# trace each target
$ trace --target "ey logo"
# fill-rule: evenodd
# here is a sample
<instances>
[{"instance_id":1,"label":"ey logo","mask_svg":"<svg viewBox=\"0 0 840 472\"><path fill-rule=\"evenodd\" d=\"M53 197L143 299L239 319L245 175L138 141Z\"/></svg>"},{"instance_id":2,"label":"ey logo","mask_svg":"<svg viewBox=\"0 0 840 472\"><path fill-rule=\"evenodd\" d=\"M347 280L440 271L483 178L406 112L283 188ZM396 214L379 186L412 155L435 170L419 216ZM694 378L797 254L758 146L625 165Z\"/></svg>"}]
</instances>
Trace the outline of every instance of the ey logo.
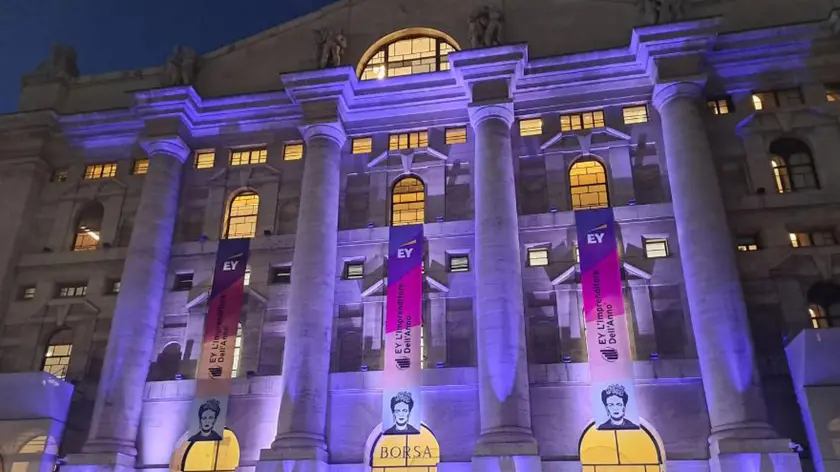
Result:
<instances>
[{"instance_id":1,"label":"ey logo","mask_svg":"<svg viewBox=\"0 0 840 472\"><path fill-rule=\"evenodd\" d=\"M240 261L235 260L233 260L242 256L242 254L236 254L229 259L224 262L223 265L222 271L234 271L238 265Z\"/></svg>"},{"instance_id":2,"label":"ey logo","mask_svg":"<svg viewBox=\"0 0 840 472\"><path fill-rule=\"evenodd\" d=\"M606 225L600 225L592 230L592 232L588 233L586 240L587 244L598 244L602 243L605 236L605 232L596 232L594 231L602 230L606 229Z\"/></svg>"},{"instance_id":3,"label":"ey logo","mask_svg":"<svg viewBox=\"0 0 840 472\"><path fill-rule=\"evenodd\" d=\"M410 258L415 248L407 248L405 247L416 243L416 240L412 240L402 245L404 247L398 248L397 253L397 259L403 259Z\"/></svg>"}]
</instances>

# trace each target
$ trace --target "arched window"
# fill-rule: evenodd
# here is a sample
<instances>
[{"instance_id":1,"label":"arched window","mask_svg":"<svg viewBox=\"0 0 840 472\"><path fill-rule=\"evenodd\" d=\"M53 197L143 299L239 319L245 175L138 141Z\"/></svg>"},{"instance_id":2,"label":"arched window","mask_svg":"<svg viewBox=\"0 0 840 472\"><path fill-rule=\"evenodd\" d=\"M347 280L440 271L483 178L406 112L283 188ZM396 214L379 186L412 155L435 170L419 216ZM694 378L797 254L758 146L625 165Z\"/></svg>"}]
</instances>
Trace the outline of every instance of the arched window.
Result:
<instances>
[{"instance_id":1,"label":"arched window","mask_svg":"<svg viewBox=\"0 0 840 472\"><path fill-rule=\"evenodd\" d=\"M82 209L78 216L75 227L75 232L72 251L83 251L96 250L99 244L102 222L104 211L103 206L97 202L91 202Z\"/></svg>"},{"instance_id":2,"label":"arched window","mask_svg":"<svg viewBox=\"0 0 840 472\"><path fill-rule=\"evenodd\" d=\"M73 346L72 341L72 331L68 329L64 329L57 332L51 337L45 352L42 370L52 374L63 381L66 377L72 353Z\"/></svg>"},{"instance_id":3,"label":"arched window","mask_svg":"<svg viewBox=\"0 0 840 472\"><path fill-rule=\"evenodd\" d=\"M817 329L824 328L828 328L840 326L840 286L832 283L824 282L819 282L810 287L807 293L808 309L809 320L811 327Z\"/></svg>"},{"instance_id":4,"label":"arched window","mask_svg":"<svg viewBox=\"0 0 840 472\"><path fill-rule=\"evenodd\" d=\"M238 377L239 372L241 364L242 351L243 337L244 337L242 323L238 323L237 328L234 346L233 355L233 364L231 372L231 376L234 378Z\"/></svg>"},{"instance_id":5,"label":"arched window","mask_svg":"<svg viewBox=\"0 0 840 472\"><path fill-rule=\"evenodd\" d=\"M585 430L580 440L579 451L583 472L620 472L624 469L628 472L642 471L647 472L662 472L664 468L664 457L659 442L647 425L641 425L640 429L614 430L598 430L594 421Z\"/></svg>"},{"instance_id":6,"label":"arched window","mask_svg":"<svg viewBox=\"0 0 840 472\"><path fill-rule=\"evenodd\" d=\"M769 150L771 154L771 164L778 193L786 193L802 190L819 188L819 185L810 149L805 143L799 140L790 138L782 138L771 143Z\"/></svg>"},{"instance_id":7,"label":"arched window","mask_svg":"<svg viewBox=\"0 0 840 472\"><path fill-rule=\"evenodd\" d=\"M226 427L221 441L197 441L193 442L183 439L173 454L170 464L170 472L234 472L240 464L240 446L236 435Z\"/></svg>"},{"instance_id":8,"label":"arched window","mask_svg":"<svg viewBox=\"0 0 840 472\"><path fill-rule=\"evenodd\" d=\"M572 209L577 210L609 207L609 199L607 185L606 173L603 164L593 158L585 158L575 162L571 167L569 171L570 190L572 201Z\"/></svg>"},{"instance_id":9,"label":"arched window","mask_svg":"<svg viewBox=\"0 0 840 472\"><path fill-rule=\"evenodd\" d=\"M255 237L259 202L259 197L257 193L252 191L243 191L235 196L230 202L228 208L225 222L224 239L251 238Z\"/></svg>"},{"instance_id":10,"label":"arched window","mask_svg":"<svg viewBox=\"0 0 840 472\"><path fill-rule=\"evenodd\" d=\"M425 187L423 183L419 178L408 176L397 181L393 188L392 195L392 216L391 223L393 226L417 224L423 224L425 220Z\"/></svg>"},{"instance_id":11,"label":"arched window","mask_svg":"<svg viewBox=\"0 0 840 472\"><path fill-rule=\"evenodd\" d=\"M440 32L425 28L410 28L393 33L383 38L368 49L359 65L357 72L361 80L369 80L431 72L449 70L448 54L460 49L452 38Z\"/></svg>"}]
</instances>

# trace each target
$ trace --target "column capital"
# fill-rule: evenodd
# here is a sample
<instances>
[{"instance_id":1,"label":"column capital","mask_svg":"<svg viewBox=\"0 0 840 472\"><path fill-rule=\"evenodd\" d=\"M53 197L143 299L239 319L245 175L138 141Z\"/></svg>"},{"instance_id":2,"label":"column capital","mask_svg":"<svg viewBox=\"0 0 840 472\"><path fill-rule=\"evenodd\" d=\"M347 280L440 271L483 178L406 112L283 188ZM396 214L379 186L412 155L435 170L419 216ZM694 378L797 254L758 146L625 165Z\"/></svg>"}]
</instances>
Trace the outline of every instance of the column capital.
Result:
<instances>
[{"instance_id":1,"label":"column capital","mask_svg":"<svg viewBox=\"0 0 840 472\"><path fill-rule=\"evenodd\" d=\"M172 136L148 138L139 141L142 147L150 157L160 154L170 156L178 159L181 163L185 162L191 150L181 137L176 135Z\"/></svg>"},{"instance_id":2,"label":"column capital","mask_svg":"<svg viewBox=\"0 0 840 472\"><path fill-rule=\"evenodd\" d=\"M481 122L492 118L502 120L510 127L513 123L515 118L513 104L512 102L503 102L502 103L475 105L470 105L468 109L470 120L473 127L477 127Z\"/></svg>"},{"instance_id":3,"label":"column capital","mask_svg":"<svg viewBox=\"0 0 840 472\"><path fill-rule=\"evenodd\" d=\"M654 87L652 98L653 105L659 110L665 105L675 99L680 98L687 98L692 100L696 100L702 97L704 92L705 79L699 79L661 83L657 83Z\"/></svg>"},{"instance_id":4,"label":"column capital","mask_svg":"<svg viewBox=\"0 0 840 472\"><path fill-rule=\"evenodd\" d=\"M343 123L340 121L336 121L332 122L307 124L299 126L299 129L305 140L308 144L313 139L317 137L324 137L332 140L337 143L339 147L343 146L346 141L347 137Z\"/></svg>"}]
</instances>

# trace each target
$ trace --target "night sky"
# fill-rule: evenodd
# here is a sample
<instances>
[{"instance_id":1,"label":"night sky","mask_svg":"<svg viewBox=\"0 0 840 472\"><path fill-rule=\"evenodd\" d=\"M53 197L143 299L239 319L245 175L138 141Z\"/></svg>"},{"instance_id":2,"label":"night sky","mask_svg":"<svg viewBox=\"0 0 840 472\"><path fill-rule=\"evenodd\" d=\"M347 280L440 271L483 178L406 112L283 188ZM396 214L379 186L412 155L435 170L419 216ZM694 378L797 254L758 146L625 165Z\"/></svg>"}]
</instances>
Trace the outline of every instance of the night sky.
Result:
<instances>
[{"instance_id":1,"label":"night sky","mask_svg":"<svg viewBox=\"0 0 840 472\"><path fill-rule=\"evenodd\" d=\"M163 64L175 45L180 44L191 46L201 54L270 28L290 19L312 12L335 0L0 0L0 113L16 112L20 87L20 77L33 69L49 55L51 44L57 41L76 48L80 75L96 74L111 71L142 68Z\"/></svg>"}]
</instances>

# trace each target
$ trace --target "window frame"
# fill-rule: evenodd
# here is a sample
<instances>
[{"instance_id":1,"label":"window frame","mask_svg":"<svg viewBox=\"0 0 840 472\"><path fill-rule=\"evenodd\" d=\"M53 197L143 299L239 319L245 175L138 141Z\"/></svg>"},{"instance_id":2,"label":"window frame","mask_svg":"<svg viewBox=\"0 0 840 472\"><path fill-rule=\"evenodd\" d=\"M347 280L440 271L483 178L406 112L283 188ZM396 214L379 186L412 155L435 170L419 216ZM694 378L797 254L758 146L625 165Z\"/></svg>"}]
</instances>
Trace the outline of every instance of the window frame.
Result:
<instances>
[{"instance_id":1,"label":"window frame","mask_svg":"<svg viewBox=\"0 0 840 472\"><path fill-rule=\"evenodd\" d=\"M464 144L468 142L468 132L466 126L462 126L458 127L449 127L444 130L444 139L446 145L451 145Z\"/></svg>"},{"instance_id":2,"label":"window frame","mask_svg":"<svg viewBox=\"0 0 840 472\"><path fill-rule=\"evenodd\" d=\"M37 285L26 285L20 287L18 293L18 297L17 297L19 301L27 301L34 300L37 295Z\"/></svg>"},{"instance_id":3,"label":"window frame","mask_svg":"<svg viewBox=\"0 0 840 472\"><path fill-rule=\"evenodd\" d=\"M609 208L611 205L608 170L605 163L593 155L589 155L579 158L572 162L567 171L568 186L571 205L573 211L578 210L605 208ZM581 184L579 175L571 175L576 166L585 164L589 162L593 162L599 166L603 173L604 182L597 182L597 176L595 183L587 184ZM584 205L580 199L581 203L576 205L575 198L575 189L580 188L585 188L590 191L577 193L578 195L601 194L600 190L591 191L591 187L599 187L603 185L603 192L606 199L605 203L601 204L600 199L598 205ZM578 184L573 184L573 177L577 177ZM597 175L595 174L589 174L588 171L586 175Z\"/></svg>"},{"instance_id":4,"label":"window frame","mask_svg":"<svg viewBox=\"0 0 840 472\"><path fill-rule=\"evenodd\" d=\"M83 180L100 180L104 179L115 178L118 168L118 164L115 160L111 162L95 163L86 165L83 176Z\"/></svg>"},{"instance_id":5,"label":"window frame","mask_svg":"<svg viewBox=\"0 0 840 472\"><path fill-rule=\"evenodd\" d=\"M351 153L355 155L364 154L369 154L373 152L373 138L370 136L366 136L364 137L356 137L352 138L351 143Z\"/></svg>"},{"instance_id":6,"label":"window frame","mask_svg":"<svg viewBox=\"0 0 840 472\"><path fill-rule=\"evenodd\" d=\"M147 175L150 167L150 158L141 158L139 159L135 159L132 163L132 170L131 175Z\"/></svg>"},{"instance_id":7,"label":"window frame","mask_svg":"<svg viewBox=\"0 0 840 472\"><path fill-rule=\"evenodd\" d=\"M283 148L283 161L295 161L302 160L305 155L305 144L301 141L293 141L284 143Z\"/></svg>"},{"instance_id":8,"label":"window frame","mask_svg":"<svg viewBox=\"0 0 840 472\"><path fill-rule=\"evenodd\" d=\"M428 148L428 130L414 130L416 131L411 131L396 133L390 133L388 138L389 140L388 148L389 152L395 152L406 151L416 149L423 149ZM403 145L403 138L405 138L405 141Z\"/></svg>"},{"instance_id":9,"label":"window frame","mask_svg":"<svg viewBox=\"0 0 840 472\"><path fill-rule=\"evenodd\" d=\"M230 167L236 167L252 165L265 164L267 161L267 147L263 146L254 146L256 147L233 148L229 150L229 157L228 162ZM248 152L248 161L244 162L241 157L235 163L234 160L236 154L243 154ZM256 159L253 157L254 153L258 153Z\"/></svg>"},{"instance_id":10,"label":"window frame","mask_svg":"<svg viewBox=\"0 0 840 472\"><path fill-rule=\"evenodd\" d=\"M202 150L200 151L195 151L193 155L193 168L197 170L211 169L215 167L216 154L215 150ZM202 165L202 156L209 156L209 165Z\"/></svg>"},{"instance_id":11,"label":"window frame","mask_svg":"<svg viewBox=\"0 0 840 472\"><path fill-rule=\"evenodd\" d=\"M365 61L358 70L359 81L380 80L391 78L450 70L449 53L459 51L459 47L444 38L427 34L417 33L400 35L382 44L373 52L366 54ZM435 41L435 54L426 58L421 57L402 61L402 67L413 67L411 60L434 59L434 69L426 72L412 72L408 74L394 75L390 72L398 68L392 66L399 63L391 61L390 46L402 41L418 39L419 38L428 38ZM382 67L382 72L372 76L364 77L369 69L374 73L377 67ZM370 64L381 52L383 60L374 64ZM442 47L445 43L451 50L442 55Z\"/></svg>"},{"instance_id":12,"label":"window frame","mask_svg":"<svg viewBox=\"0 0 840 472\"><path fill-rule=\"evenodd\" d=\"M645 236L643 239L643 247L646 260L647 259L654 259L667 258L671 256L670 243L669 245L668 237L664 236ZM656 245L660 243L663 247L660 250L664 250L664 255L652 255L651 249L650 245ZM655 251L660 251L658 247Z\"/></svg>"},{"instance_id":13,"label":"window frame","mask_svg":"<svg viewBox=\"0 0 840 472\"><path fill-rule=\"evenodd\" d=\"M365 277L365 261L362 259L352 259L350 260L345 260L343 265L342 276L343 280L363 280ZM361 269L359 273L350 273L355 269Z\"/></svg>"},{"instance_id":14,"label":"window frame","mask_svg":"<svg viewBox=\"0 0 840 472\"><path fill-rule=\"evenodd\" d=\"M72 357L73 343L55 343L50 340L44 352L41 371L49 373L61 380L66 380L69 367ZM66 348L68 353L60 355L54 354L56 348ZM48 367L53 367L57 366L62 368L58 374L53 370L47 370ZM49 359L58 359L58 363L48 365ZM63 360L66 362L61 362Z\"/></svg>"},{"instance_id":15,"label":"window frame","mask_svg":"<svg viewBox=\"0 0 840 472\"><path fill-rule=\"evenodd\" d=\"M250 189L246 189L235 193L231 196L225 210L225 215L223 225L222 239L251 239L257 236L257 225L259 221L259 209L261 202L260 195L255 191ZM253 213L241 214L233 214L234 206L240 198L249 198L256 197L256 204ZM251 224L249 218L253 218L253 228L250 236L246 236L245 233L238 233L233 237L231 237L231 228L233 224L239 225L244 224L246 225ZM243 208L252 205L242 205Z\"/></svg>"},{"instance_id":16,"label":"window frame","mask_svg":"<svg viewBox=\"0 0 840 472\"><path fill-rule=\"evenodd\" d=\"M540 136L543 134L544 123L542 117L530 117L528 118L521 118L518 123L519 137ZM538 123L538 127L535 123Z\"/></svg>"},{"instance_id":17,"label":"window frame","mask_svg":"<svg viewBox=\"0 0 840 472\"><path fill-rule=\"evenodd\" d=\"M642 124L650 122L650 112L646 103L642 104L630 105L622 107L622 113L623 123L626 125L631 125ZM633 118L632 111L634 109L644 109L644 116L643 121L637 118ZM628 113L631 113L629 121L628 119Z\"/></svg>"},{"instance_id":18,"label":"window frame","mask_svg":"<svg viewBox=\"0 0 840 472\"><path fill-rule=\"evenodd\" d=\"M279 265L275 265L270 267L269 284L274 285L287 285L291 283L292 264L281 264Z\"/></svg>"},{"instance_id":19,"label":"window frame","mask_svg":"<svg viewBox=\"0 0 840 472\"><path fill-rule=\"evenodd\" d=\"M823 247L838 246L836 231L830 228L821 228L802 231L789 231L789 239L791 248L802 248Z\"/></svg>"},{"instance_id":20,"label":"window frame","mask_svg":"<svg viewBox=\"0 0 840 472\"><path fill-rule=\"evenodd\" d=\"M194 288L194 272L180 272L175 274L171 291L176 292L188 292Z\"/></svg>"},{"instance_id":21,"label":"window frame","mask_svg":"<svg viewBox=\"0 0 840 472\"><path fill-rule=\"evenodd\" d=\"M560 128L561 132L569 132L593 129L598 129L606 127L606 116L603 109L598 109L560 115ZM577 124L573 123L575 118L577 119ZM587 116L589 119L589 125L587 125ZM568 120L568 126L564 123Z\"/></svg>"},{"instance_id":22,"label":"window frame","mask_svg":"<svg viewBox=\"0 0 840 472\"><path fill-rule=\"evenodd\" d=\"M551 264L550 253L550 247L543 245L537 245L526 248L526 261L527 267L546 267ZM538 253L544 253L545 263L541 263L537 264L534 263L536 258L534 256ZM540 257L539 259L540 261L544 258Z\"/></svg>"},{"instance_id":23,"label":"window frame","mask_svg":"<svg viewBox=\"0 0 840 472\"><path fill-rule=\"evenodd\" d=\"M55 298L82 298L87 296L88 284L87 282L73 282L71 283L64 283L56 286L56 294Z\"/></svg>"},{"instance_id":24,"label":"window frame","mask_svg":"<svg viewBox=\"0 0 840 472\"><path fill-rule=\"evenodd\" d=\"M471 271L471 264L470 257L469 253L465 252L458 252L454 253L447 253L447 272L452 273L463 273ZM455 260L461 260L465 261L465 264L459 267L455 267Z\"/></svg>"},{"instance_id":25,"label":"window frame","mask_svg":"<svg viewBox=\"0 0 840 472\"><path fill-rule=\"evenodd\" d=\"M426 193L427 189L425 182L418 176L413 174L405 174L394 181L391 187L390 198L390 226L400 226L418 224L425 224L426 218L426 207L427 197ZM397 190L401 183L411 179L415 180L420 185L420 190L397 193ZM396 195L419 195L420 198L412 201L397 201ZM415 214L413 219L397 219L398 210L400 215L406 215L413 211ZM421 208L410 208L414 204L421 204ZM420 212L419 219L417 213Z\"/></svg>"},{"instance_id":26,"label":"window frame","mask_svg":"<svg viewBox=\"0 0 840 472\"><path fill-rule=\"evenodd\" d=\"M741 252L752 252L757 251L761 249L760 238L755 234L750 235L744 235L736 236L736 251Z\"/></svg>"},{"instance_id":27,"label":"window frame","mask_svg":"<svg viewBox=\"0 0 840 472\"><path fill-rule=\"evenodd\" d=\"M711 97L707 99L707 106L713 115L718 116L726 115L731 114L735 111L731 96L727 95L725 96ZM721 103L726 108L725 111L722 111Z\"/></svg>"}]
</instances>

